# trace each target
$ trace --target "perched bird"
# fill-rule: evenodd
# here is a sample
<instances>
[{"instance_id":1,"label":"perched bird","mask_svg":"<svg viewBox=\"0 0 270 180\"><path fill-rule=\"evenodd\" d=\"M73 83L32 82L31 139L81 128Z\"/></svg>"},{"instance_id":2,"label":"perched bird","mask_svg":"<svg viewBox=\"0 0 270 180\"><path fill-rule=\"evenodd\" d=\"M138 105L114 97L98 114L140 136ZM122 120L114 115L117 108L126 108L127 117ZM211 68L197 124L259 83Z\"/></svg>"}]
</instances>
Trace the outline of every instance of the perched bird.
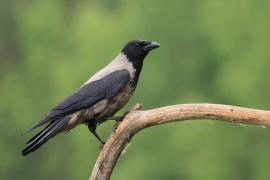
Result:
<instances>
[{"instance_id":1,"label":"perched bird","mask_svg":"<svg viewBox=\"0 0 270 180\"><path fill-rule=\"evenodd\" d=\"M47 124L46 127L27 142L27 147L21 152L24 156L36 150L51 138L59 133L68 131L80 124L86 124L91 133L93 133L100 142L105 144L96 132L96 126L107 120L119 120L118 118L114 118L113 115L123 107L128 101L132 95L136 87L143 64L144 59L150 51L161 46L157 43L152 41L138 40L134 40L127 43L122 50L112 62L96 73L74 93L66 98L49 112L47 116L46 116L31 127L28 131L30 131L40 126Z\"/></svg>"}]
</instances>

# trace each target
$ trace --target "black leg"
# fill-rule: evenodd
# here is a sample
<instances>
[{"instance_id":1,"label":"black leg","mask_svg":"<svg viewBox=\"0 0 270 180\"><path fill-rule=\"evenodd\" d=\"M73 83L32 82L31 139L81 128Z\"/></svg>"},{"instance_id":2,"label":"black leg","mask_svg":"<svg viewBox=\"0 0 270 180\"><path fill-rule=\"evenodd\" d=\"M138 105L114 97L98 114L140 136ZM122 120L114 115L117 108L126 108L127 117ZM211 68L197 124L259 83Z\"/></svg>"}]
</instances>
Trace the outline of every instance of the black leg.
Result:
<instances>
[{"instance_id":1,"label":"black leg","mask_svg":"<svg viewBox=\"0 0 270 180\"><path fill-rule=\"evenodd\" d=\"M121 116L108 116L106 117L101 118L98 120L102 121L113 120L118 121L122 121L120 120L124 118Z\"/></svg>"},{"instance_id":2,"label":"black leg","mask_svg":"<svg viewBox=\"0 0 270 180\"><path fill-rule=\"evenodd\" d=\"M130 111L126 111L123 115L119 116L110 116L102 118L102 120L105 120L103 121L108 120L122 121L129 112Z\"/></svg>"},{"instance_id":3,"label":"black leg","mask_svg":"<svg viewBox=\"0 0 270 180\"><path fill-rule=\"evenodd\" d=\"M114 134L115 133L117 128L118 128L119 125L121 121L117 121L114 123L113 130Z\"/></svg>"},{"instance_id":4,"label":"black leg","mask_svg":"<svg viewBox=\"0 0 270 180\"><path fill-rule=\"evenodd\" d=\"M118 116L118 120L116 120L116 121L113 128L113 132L115 132L118 127L120 123L125 117L129 112L130 111L126 111L122 116Z\"/></svg>"},{"instance_id":5,"label":"black leg","mask_svg":"<svg viewBox=\"0 0 270 180\"><path fill-rule=\"evenodd\" d=\"M104 143L105 145L105 140L104 142L96 132L96 125L92 124L89 123L88 126L88 128L92 134L96 137L101 144L100 147L102 150Z\"/></svg>"}]
</instances>

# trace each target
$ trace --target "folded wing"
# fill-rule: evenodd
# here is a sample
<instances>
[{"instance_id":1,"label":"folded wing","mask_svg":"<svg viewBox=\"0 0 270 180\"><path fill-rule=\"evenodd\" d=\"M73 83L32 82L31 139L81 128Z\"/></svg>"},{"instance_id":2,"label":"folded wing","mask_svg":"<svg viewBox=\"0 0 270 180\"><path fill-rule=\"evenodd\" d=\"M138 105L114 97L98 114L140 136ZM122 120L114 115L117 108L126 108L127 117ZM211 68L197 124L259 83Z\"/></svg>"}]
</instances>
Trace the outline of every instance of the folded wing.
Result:
<instances>
[{"instance_id":1,"label":"folded wing","mask_svg":"<svg viewBox=\"0 0 270 180\"><path fill-rule=\"evenodd\" d=\"M48 115L31 127L28 131L30 131L40 126L50 122L54 121L77 111L90 107L99 101L105 99L109 99L114 96L126 86L130 79L129 71L122 69L124 70L118 70L111 73L99 80L94 81L84 85L74 93L65 99L51 110Z\"/></svg>"}]
</instances>

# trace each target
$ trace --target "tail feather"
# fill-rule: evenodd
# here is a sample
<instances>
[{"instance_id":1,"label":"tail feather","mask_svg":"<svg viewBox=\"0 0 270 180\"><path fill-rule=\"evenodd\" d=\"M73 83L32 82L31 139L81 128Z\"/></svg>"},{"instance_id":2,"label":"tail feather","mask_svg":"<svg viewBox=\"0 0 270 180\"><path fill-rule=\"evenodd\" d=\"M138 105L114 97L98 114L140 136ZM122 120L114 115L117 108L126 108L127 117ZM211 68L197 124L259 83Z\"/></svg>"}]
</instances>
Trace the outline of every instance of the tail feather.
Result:
<instances>
[{"instance_id":1,"label":"tail feather","mask_svg":"<svg viewBox=\"0 0 270 180\"><path fill-rule=\"evenodd\" d=\"M69 118L65 117L60 119L59 119L52 122L40 132L37 134L27 142L27 146L22 152L23 155L25 156L30 153L34 151L44 144L46 142L55 135L56 135L59 130L65 125Z\"/></svg>"}]
</instances>

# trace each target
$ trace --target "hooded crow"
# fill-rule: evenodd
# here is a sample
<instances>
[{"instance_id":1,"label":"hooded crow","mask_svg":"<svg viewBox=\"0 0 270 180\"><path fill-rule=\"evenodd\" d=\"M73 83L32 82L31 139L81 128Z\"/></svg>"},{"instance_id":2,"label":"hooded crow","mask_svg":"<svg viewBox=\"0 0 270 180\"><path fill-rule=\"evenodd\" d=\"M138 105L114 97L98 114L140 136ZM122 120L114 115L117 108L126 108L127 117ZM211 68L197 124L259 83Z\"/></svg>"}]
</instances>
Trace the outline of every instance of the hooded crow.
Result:
<instances>
[{"instance_id":1,"label":"hooded crow","mask_svg":"<svg viewBox=\"0 0 270 180\"><path fill-rule=\"evenodd\" d=\"M96 127L103 122L110 119L118 120L112 116L123 107L128 101L132 95L136 87L143 64L144 59L150 51L161 46L157 43L152 41L138 40L134 40L127 43L122 50L113 61L104 68L97 72L76 91L61 102L50 111L46 116L31 127L28 131L32 131L34 129L43 125L48 124L45 128L28 141L26 148L21 152L24 156L36 150L51 138L60 133L68 131L80 124L86 124L93 135L103 144L105 144L96 132Z\"/></svg>"}]
</instances>

